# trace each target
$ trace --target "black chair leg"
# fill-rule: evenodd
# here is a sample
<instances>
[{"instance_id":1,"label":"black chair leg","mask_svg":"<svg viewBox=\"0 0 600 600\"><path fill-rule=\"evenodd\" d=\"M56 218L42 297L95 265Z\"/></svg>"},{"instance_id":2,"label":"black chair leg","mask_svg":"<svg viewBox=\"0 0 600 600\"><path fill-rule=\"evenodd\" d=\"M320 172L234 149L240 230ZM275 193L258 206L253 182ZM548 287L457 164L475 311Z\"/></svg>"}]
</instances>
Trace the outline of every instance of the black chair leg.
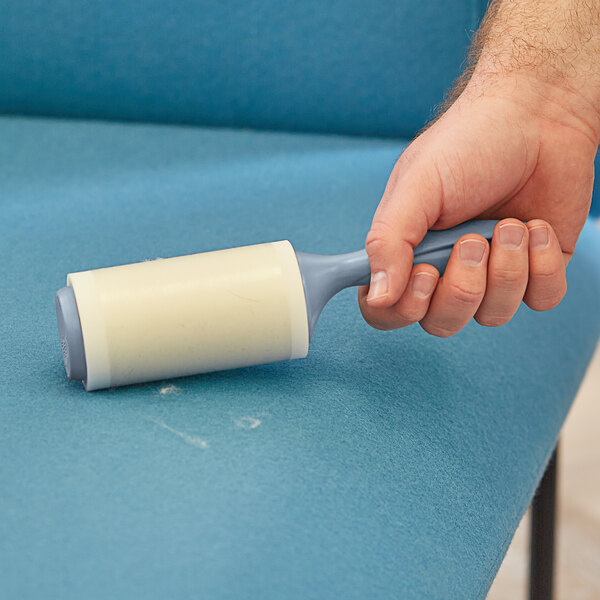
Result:
<instances>
[{"instance_id":1,"label":"black chair leg","mask_svg":"<svg viewBox=\"0 0 600 600\"><path fill-rule=\"evenodd\" d=\"M557 466L558 444L554 451L532 502L531 511L530 565L529 596L530 600L553 600L553 586L555 539L556 509L557 475Z\"/></svg>"}]
</instances>

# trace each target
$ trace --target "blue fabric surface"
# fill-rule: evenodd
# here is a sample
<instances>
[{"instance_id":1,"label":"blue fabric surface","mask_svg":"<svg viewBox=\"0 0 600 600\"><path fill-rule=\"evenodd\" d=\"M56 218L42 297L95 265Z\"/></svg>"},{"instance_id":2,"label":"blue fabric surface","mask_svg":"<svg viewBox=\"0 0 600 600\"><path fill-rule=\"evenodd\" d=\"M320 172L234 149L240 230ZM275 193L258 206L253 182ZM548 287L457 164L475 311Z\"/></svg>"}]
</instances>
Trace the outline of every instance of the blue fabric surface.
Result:
<instances>
[{"instance_id":1,"label":"blue fabric surface","mask_svg":"<svg viewBox=\"0 0 600 600\"><path fill-rule=\"evenodd\" d=\"M593 196L591 210L591 214L597 217L600 217L600 152L596 155L595 164L595 174Z\"/></svg>"},{"instance_id":2,"label":"blue fabric surface","mask_svg":"<svg viewBox=\"0 0 600 600\"><path fill-rule=\"evenodd\" d=\"M449 9L443 0L409 1L319 0L231 0L224 2L197 0L126 2L122 0L52 0L5 0L2 4L2 32L0 36L0 112L185 123L293 130L328 131L390 136L411 135L420 129L459 71L471 33L475 29L483 9L481 0L455 1Z\"/></svg>"},{"instance_id":3,"label":"blue fabric surface","mask_svg":"<svg viewBox=\"0 0 600 600\"><path fill-rule=\"evenodd\" d=\"M353 290L344 291L324 310L307 359L88 394L65 378L56 331L53 294L70 271L285 238L307 252L340 252L360 248L389 172L404 144L367 139L0 118L0 250L3 257L0 332L0 598L129 598L402 598L455 599L483 598L538 481L600 333L600 243L597 227L588 224L568 272L570 292L558 309L540 315L523 308L508 326L491 330L472 324L454 338L442 340L425 335L418 326L386 334L369 328L360 317Z\"/></svg>"}]
</instances>

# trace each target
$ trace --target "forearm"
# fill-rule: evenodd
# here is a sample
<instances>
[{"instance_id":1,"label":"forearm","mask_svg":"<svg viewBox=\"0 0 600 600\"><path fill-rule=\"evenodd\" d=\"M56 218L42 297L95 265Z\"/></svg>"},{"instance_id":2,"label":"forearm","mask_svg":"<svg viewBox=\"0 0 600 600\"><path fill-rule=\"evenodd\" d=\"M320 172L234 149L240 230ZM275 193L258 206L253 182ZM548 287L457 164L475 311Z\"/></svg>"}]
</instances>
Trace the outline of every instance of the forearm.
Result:
<instances>
[{"instance_id":1,"label":"forearm","mask_svg":"<svg viewBox=\"0 0 600 600\"><path fill-rule=\"evenodd\" d=\"M600 0L493 0L473 41L468 68L452 93L455 99L468 84L471 93L477 93L477 89L493 87L496 81L523 83L539 91L540 101L547 105L556 102L558 111L564 107L588 125L596 139L600 139Z\"/></svg>"}]
</instances>

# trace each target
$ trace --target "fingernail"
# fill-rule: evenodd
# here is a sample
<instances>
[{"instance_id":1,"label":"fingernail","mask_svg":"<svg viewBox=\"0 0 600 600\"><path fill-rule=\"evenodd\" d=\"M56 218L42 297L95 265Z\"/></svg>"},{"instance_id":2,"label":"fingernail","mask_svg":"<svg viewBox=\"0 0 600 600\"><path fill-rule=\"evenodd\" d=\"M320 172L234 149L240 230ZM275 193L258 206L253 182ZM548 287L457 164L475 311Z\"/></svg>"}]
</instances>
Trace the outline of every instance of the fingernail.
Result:
<instances>
[{"instance_id":1,"label":"fingernail","mask_svg":"<svg viewBox=\"0 0 600 600\"><path fill-rule=\"evenodd\" d=\"M547 247L549 242L549 236L547 227L544 225L532 228L529 232L529 237L530 247L534 250L539 250L543 249Z\"/></svg>"},{"instance_id":2,"label":"fingernail","mask_svg":"<svg viewBox=\"0 0 600 600\"><path fill-rule=\"evenodd\" d=\"M386 296L388 293L388 277L386 271L380 271L372 274L370 284L369 291L367 297L367 301L369 302L382 297Z\"/></svg>"},{"instance_id":3,"label":"fingernail","mask_svg":"<svg viewBox=\"0 0 600 600\"><path fill-rule=\"evenodd\" d=\"M418 297L424 298L428 297L433 291L435 286L436 281L434 276L428 273L422 272L416 274L413 279L412 288L413 294Z\"/></svg>"},{"instance_id":4,"label":"fingernail","mask_svg":"<svg viewBox=\"0 0 600 600\"><path fill-rule=\"evenodd\" d=\"M471 239L460 242L460 258L465 265L474 266L478 265L482 262L486 249L486 245L484 242L477 240Z\"/></svg>"},{"instance_id":5,"label":"fingernail","mask_svg":"<svg viewBox=\"0 0 600 600\"><path fill-rule=\"evenodd\" d=\"M516 224L505 224L500 226L499 231L499 240L503 247L510 249L518 249L521 245L524 235L524 227Z\"/></svg>"}]
</instances>

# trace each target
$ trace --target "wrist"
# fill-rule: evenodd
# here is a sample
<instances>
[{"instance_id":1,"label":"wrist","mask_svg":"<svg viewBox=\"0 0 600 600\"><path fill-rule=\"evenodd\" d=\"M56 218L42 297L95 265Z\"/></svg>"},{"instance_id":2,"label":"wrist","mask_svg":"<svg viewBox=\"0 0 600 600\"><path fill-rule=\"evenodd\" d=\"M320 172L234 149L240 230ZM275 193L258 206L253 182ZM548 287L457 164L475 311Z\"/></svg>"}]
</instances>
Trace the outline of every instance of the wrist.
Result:
<instances>
[{"instance_id":1,"label":"wrist","mask_svg":"<svg viewBox=\"0 0 600 600\"><path fill-rule=\"evenodd\" d=\"M502 93L502 88L513 88L512 99L519 95L543 115L561 121L582 122L580 126L588 130L597 144L600 139L600 10L596 3L576 2L563 0L492 0L474 40L469 59L471 66L468 73L470 91L492 88L498 93Z\"/></svg>"},{"instance_id":2,"label":"wrist","mask_svg":"<svg viewBox=\"0 0 600 600\"><path fill-rule=\"evenodd\" d=\"M546 73L535 68L503 69L496 60L491 61L483 52L475 67L473 73L461 96L470 99L484 96L498 98L518 105L536 118L570 127L586 135L597 147L600 142L600 87L589 81L579 84L573 79L567 79L555 76L551 77Z\"/></svg>"}]
</instances>

